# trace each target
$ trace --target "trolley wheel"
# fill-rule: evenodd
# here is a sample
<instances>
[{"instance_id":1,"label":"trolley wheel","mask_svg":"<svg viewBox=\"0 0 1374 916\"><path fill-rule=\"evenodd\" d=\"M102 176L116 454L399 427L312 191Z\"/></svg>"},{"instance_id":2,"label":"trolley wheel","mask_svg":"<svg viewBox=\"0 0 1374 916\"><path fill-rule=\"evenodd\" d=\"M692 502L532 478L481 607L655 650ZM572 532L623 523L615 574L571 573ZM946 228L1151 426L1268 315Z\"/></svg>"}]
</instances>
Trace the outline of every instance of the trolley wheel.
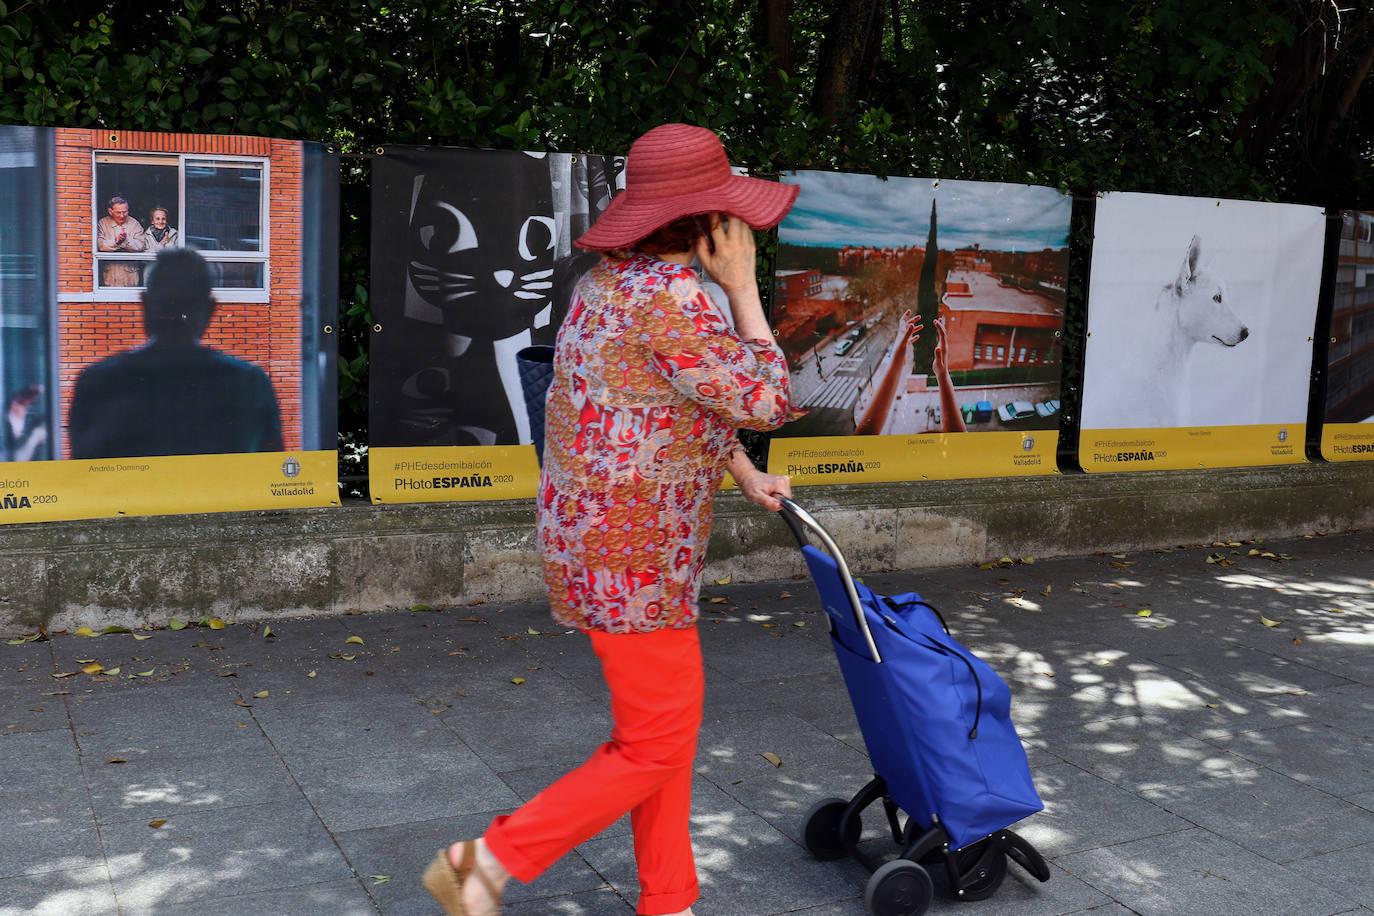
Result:
<instances>
[{"instance_id":1,"label":"trolley wheel","mask_svg":"<svg viewBox=\"0 0 1374 916\"><path fill-rule=\"evenodd\" d=\"M885 864L872 874L866 886L864 896L865 907L870 916L924 916L934 896L934 889L930 874L920 865L907 859L896 859Z\"/></svg>"},{"instance_id":2,"label":"trolley wheel","mask_svg":"<svg viewBox=\"0 0 1374 916\"><path fill-rule=\"evenodd\" d=\"M857 844L861 833L862 825L857 814L851 821L845 834L841 835L841 824L848 802L837 798L829 798L819 802L809 811L804 820L802 834L804 847L818 860L829 861L844 858L847 854L847 847Z\"/></svg>"},{"instance_id":3,"label":"trolley wheel","mask_svg":"<svg viewBox=\"0 0 1374 916\"><path fill-rule=\"evenodd\" d=\"M956 853L962 893L954 892L955 899L966 902L985 900L993 895L1000 887L1008 872L1007 858L998 845L988 849L981 842ZM969 853L967 858L962 854Z\"/></svg>"},{"instance_id":4,"label":"trolley wheel","mask_svg":"<svg viewBox=\"0 0 1374 916\"><path fill-rule=\"evenodd\" d=\"M956 868L960 876L959 887L950 887L944 862L944 853L934 852L922 858L921 864L930 872L938 894L963 902L981 901L991 896L1000 888L1008 872L1007 856L1001 851L1000 844L994 845L994 838L988 838L969 845L953 853ZM957 893L962 886L963 894Z\"/></svg>"}]
</instances>

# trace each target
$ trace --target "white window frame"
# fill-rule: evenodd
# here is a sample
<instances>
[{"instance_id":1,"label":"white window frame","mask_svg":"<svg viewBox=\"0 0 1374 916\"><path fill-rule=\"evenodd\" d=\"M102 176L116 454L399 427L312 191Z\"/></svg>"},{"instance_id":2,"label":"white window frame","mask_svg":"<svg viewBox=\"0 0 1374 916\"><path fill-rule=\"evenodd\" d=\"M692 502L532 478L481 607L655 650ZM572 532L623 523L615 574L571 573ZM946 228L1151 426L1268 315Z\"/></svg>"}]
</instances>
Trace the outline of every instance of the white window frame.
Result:
<instances>
[{"instance_id":1,"label":"white window frame","mask_svg":"<svg viewBox=\"0 0 1374 916\"><path fill-rule=\"evenodd\" d=\"M256 165L261 171L259 210L262 222L260 232L262 247L260 251L200 252L209 262L261 263L263 267L263 284L261 288L214 288L212 294L217 302L268 303L271 298L271 227L270 194L271 162L269 157L221 154L97 149L92 151L91 194L93 212L104 215L106 207L97 197L96 169L101 163L115 162L169 167L173 160L178 171L178 211L182 225L177 227L184 240L186 207L186 167L188 163L223 164L227 166ZM108 287L100 285L101 261L152 261L157 255L144 252L115 253L98 251L96 232L92 230L90 243L93 255L91 296L64 297L116 302L140 301L144 287Z\"/></svg>"}]
</instances>

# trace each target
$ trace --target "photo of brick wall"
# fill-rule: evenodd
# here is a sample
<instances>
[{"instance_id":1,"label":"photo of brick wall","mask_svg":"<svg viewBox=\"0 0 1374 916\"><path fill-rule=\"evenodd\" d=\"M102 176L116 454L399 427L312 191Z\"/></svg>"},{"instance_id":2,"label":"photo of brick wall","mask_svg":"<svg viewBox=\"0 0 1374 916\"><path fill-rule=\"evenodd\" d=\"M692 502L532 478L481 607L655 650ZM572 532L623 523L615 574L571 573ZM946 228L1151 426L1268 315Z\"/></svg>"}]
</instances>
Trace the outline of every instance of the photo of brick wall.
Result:
<instances>
[{"instance_id":1,"label":"photo of brick wall","mask_svg":"<svg viewBox=\"0 0 1374 916\"><path fill-rule=\"evenodd\" d=\"M112 457L118 454L175 454L332 448L336 426L328 323L333 323L337 223L329 224L329 200L306 199L306 191L332 163L320 160L315 145L277 139L61 128L53 130L54 194L57 256L55 332L58 344L54 431L60 444L56 457ZM73 401L82 372L119 354L139 353L152 346L145 303L160 252L193 250L208 273L214 308L198 339L201 349L218 354L216 381L204 384L220 394L196 397L205 428L234 427L217 436L158 437L156 418L147 420L146 450L140 452L133 432L114 443L110 434L96 437L104 444L81 448L82 430L71 429ZM276 425L276 433L249 431L222 393L225 378L249 378L257 414L273 399L275 418L252 420L257 426ZM128 393L103 391L79 417L106 417ZM161 386L161 401L176 398L166 379L152 380L144 370L144 387ZM196 317L173 308L172 317L196 325Z\"/></svg>"}]
</instances>

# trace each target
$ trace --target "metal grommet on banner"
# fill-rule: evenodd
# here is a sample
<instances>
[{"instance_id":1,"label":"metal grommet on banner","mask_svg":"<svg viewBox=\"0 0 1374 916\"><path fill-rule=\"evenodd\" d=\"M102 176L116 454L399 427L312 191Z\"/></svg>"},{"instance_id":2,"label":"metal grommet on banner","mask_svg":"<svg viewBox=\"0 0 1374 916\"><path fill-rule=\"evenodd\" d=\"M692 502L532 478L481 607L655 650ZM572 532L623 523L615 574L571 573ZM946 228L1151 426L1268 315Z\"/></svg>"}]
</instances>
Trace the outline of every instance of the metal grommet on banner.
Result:
<instances>
[{"instance_id":1,"label":"metal grommet on banner","mask_svg":"<svg viewBox=\"0 0 1374 916\"><path fill-rule=\"evenodd\" d=\"M1055 338L1060 338L1061 336L1061 331L1057 329L1054 333Z\"/></svg>"},{"instance_id":2,"label":"metal grommet on banner","mask_svg":"<svg viewBox=\"0 0 1374 916\"><path fill-rule=\"evenodd\" d=\"M374 333L382 333L382 325L379 323L374 324L372 329Z\"/></svg>"},{"instance_id":3,"label":"metal grommet on banner","mask_svg":"<svg viewBox=\"0 0 1374 916\"><path fill-rule=\"evenodd\" d=\"M933 181L932 188L934 189L938 189L940 185L940 179L936 179Z\"/></svg>"},{"instance_id":4,"label":"metal grommet on banner","mask_svg":"<svg viewBox=\"0 0 1374 916\"><path fill-rule=\"evenodd\" d=\"M327 335L332 334L333 330L332 325L325 325L323 328L323 333Z\"/></svg>"},{"instance_id":5,"label":"metal grommet on banner","mask_svg":"<svg viewBox=\"0 0 1374 916\"><path fill-rule=\"evenodd\" d=\"M379 146L375 148L375 154L380 156L385 154L385 150L384 147Z\"/></svg>"},{"instance_id":6,"label":"metal grommet on banner","mask_svg":"<svg viewBox=\"0 0 1374 916\"><path fill-rule=\"evenodd\" d=\"M114 145L118 145L119 135L116 133L111 133L109 136L109 140L110 144Z\"/></svg>"},{"instance_id":7,"label":"metal grommet on banner","mask_svg":"<svg viewBox=\"0 0 1374 916\"><path fill-rule=\"evenodd\" d=\"M578 163L579 159L577 154L572 154L570 157L570 163L574 165Z\"/></svg>"}]
</instances>

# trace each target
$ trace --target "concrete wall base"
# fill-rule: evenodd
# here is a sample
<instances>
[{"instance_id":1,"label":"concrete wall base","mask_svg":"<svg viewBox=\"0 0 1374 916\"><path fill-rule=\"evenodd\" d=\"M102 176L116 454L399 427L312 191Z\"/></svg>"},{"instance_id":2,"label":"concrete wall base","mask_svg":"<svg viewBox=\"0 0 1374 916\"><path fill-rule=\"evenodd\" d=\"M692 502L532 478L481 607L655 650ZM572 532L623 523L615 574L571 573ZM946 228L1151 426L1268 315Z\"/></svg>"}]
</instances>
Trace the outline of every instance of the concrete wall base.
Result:
<instances>
[{"instance_id":1,"label":"concrete wall base","mask_svg":"<svg viewBox=\"0 0 1374 916\"><path fill-rule=\"evenodd\" d=\"M208 614L234 620L429 605L542 599L541 566L535 549L533 503L525 500L487 503L442 503L376 506L361 502L337 508L112 519L0 526L0 633L17 634L46 623L50 628L163 625L172 617L193 620ZM856 571L972 564L1007 555L1046 557L1354 529L1374 525L1374 465L1356 462L1255 468L921 482L799 488L795 498L826 525ZM736 583L784 578L806 572L791 535L782 522L730 492L718 499L707 581L730 575Z\"/></svg>"}]
</instances>

